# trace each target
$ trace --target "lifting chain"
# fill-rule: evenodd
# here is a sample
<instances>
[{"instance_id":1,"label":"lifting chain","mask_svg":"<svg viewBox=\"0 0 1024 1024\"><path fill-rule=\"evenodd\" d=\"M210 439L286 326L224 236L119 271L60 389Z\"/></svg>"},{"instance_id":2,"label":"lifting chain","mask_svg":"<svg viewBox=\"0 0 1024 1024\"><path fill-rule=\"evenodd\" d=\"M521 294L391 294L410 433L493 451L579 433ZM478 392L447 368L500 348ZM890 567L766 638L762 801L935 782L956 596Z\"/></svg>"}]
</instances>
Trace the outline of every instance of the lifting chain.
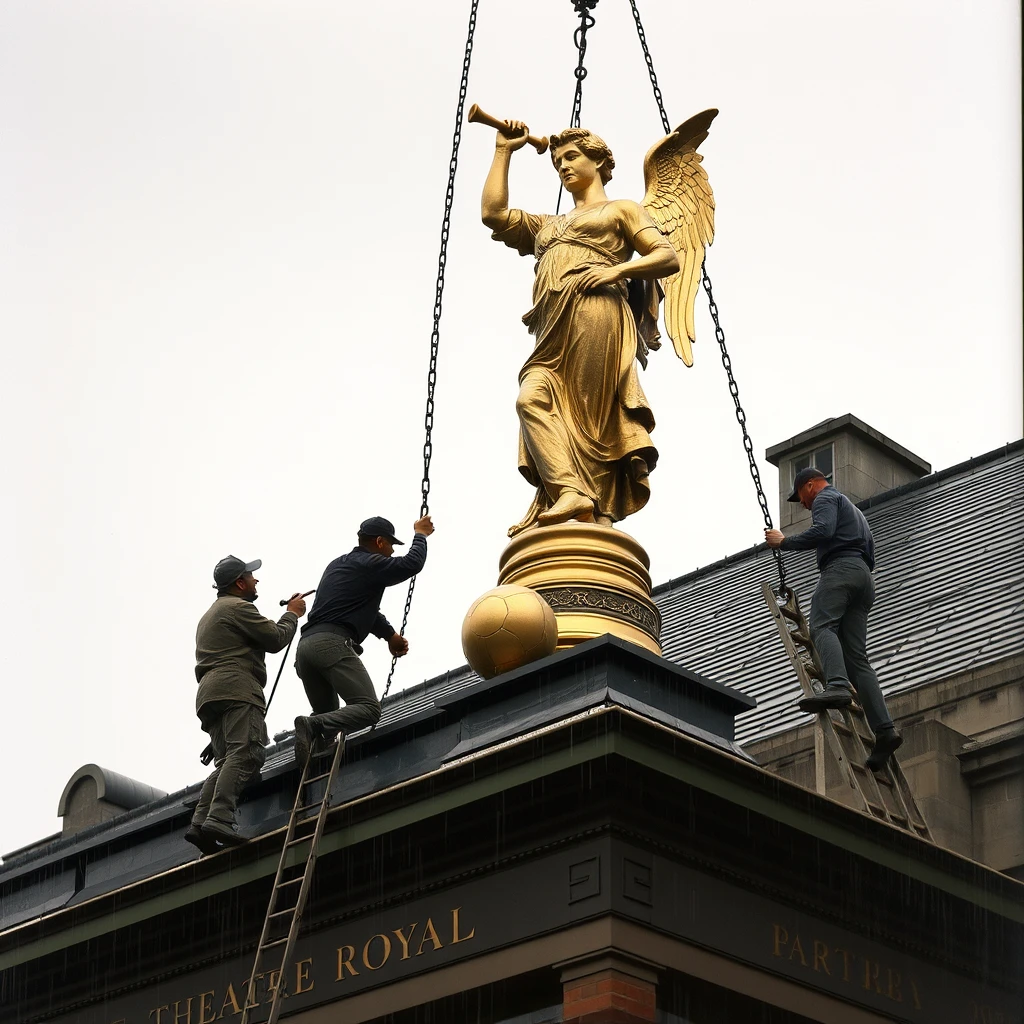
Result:
<instances>
[{"instance_id":1,"label":"lifting chain","mask_svg":"<svg viewBox=\"0 0 1024 1024\"><path fill-rule=\"evenodd\" d=\"M441 231L431 337L424 424L425 438L423 448L423 476L421 482L421 518L429 513L430 471L433 452L432 437L434 418L434 396L437 377L437 366L447 254L457 166L479 0L472 0L458 97ZM413 576L409 582L400 633L404 636L408 623L417 576ZM382 700L387 697L392 684L397 658L393 656Z\"/></svg>"},{"instance_id":2,"label":"lifting chain","mask_svg":"<svg viewBox=\"0 0 1024 1024\"><path fill-rule=\"evenodd\" d=\"M578 63L574 73L576 81L572 111L569 123L570 127L580 127L583 83L588 73L584 63L587 46L587 32L596 23L590 12L597 7L598 0L572 0L574 9L580 17L580 23L573 33L573 40L578 52ZM559 212L564 189L560 183L556 209L556 216Z\"/></svg>"},{"instance_id":3,"label":"lifting chain","mask_svg":"<svg viewBox=\"0 0 1024 1024\"><path fill-rule=\"evenodd\" d=\"M754 453L753 443L746 428L746 415L739 398L739 389L733 374L731 359L727 351L725 334L720 321L718 309L713 296L711 280L707 272L706 260L701 269L703 287L709 299L709 309L714 323L716 336L721 352L722 363L727 375L729 391L735 406L735 414L742 433L743 445L748 461L750 474L754 484L766 527L772 530L773 524L767 500L762 485ZM672 130L667 115L663 99L637 6L636 0L630 0L632 12L665 133L669 134ZM783 557L780 549L772 549L780 581L779 593L782 597L788 594Z\"/></svg>"}]
</instances>

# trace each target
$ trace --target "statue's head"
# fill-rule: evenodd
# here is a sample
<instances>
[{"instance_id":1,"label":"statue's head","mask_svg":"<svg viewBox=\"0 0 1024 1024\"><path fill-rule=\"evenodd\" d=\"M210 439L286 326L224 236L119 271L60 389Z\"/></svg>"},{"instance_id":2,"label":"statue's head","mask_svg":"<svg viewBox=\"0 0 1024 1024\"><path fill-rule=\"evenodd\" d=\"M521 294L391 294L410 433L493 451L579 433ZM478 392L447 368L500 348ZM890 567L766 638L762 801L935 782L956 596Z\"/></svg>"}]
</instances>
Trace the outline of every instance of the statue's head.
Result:
<instances>
[{"instance_id":1,"label":"statue's head","mask_svg":"<svg viewBox=\"0 0 1024 1024\"><path fill-rule=\"evenodd\" d=\"M611 151L603 139L587 129L579 128L568 128L550 137L549 142L552 161L555 161L556 151L570 144L575 146L585 155L596 162L600 162L599 172L603 185L611 180L615 162Z\"/></svg>"}]
</instances>

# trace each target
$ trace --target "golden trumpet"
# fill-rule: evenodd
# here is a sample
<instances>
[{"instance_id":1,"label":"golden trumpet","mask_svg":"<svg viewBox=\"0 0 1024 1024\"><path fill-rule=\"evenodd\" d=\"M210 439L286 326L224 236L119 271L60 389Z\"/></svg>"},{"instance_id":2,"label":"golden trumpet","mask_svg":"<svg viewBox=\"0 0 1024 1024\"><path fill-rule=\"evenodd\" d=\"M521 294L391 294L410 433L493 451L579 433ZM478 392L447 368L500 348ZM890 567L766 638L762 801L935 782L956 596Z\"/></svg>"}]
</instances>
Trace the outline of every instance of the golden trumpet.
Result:
<instances>
[{"instance_id":1,"label":"golden trumpet","mask_svg":"<svg viewBox=\"0 0 1024 1024\"><path fill-rule=\"evenodd\" d=\"M480 109L478 105L474 104L470 107L467 117L467 121L475 123L482 123L498 130L506 130L508 126L505 122L488 114ZM528 144L535 148L539 155L547 151L549 143L547 136L539 138L528 135L526 140Z\"/></svg>"}]
</instances>

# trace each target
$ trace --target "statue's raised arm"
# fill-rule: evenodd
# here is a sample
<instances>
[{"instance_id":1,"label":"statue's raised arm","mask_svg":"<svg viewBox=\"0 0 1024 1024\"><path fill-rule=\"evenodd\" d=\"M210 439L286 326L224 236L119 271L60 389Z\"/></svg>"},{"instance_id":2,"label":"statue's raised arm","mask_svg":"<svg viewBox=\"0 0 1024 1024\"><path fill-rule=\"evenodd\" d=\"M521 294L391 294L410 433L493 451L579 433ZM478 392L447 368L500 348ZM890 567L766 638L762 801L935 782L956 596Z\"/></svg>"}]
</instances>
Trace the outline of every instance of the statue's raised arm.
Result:
<instances>
[{"instance_id":1,"label":"statue's raised arm","mask_svg":"<svg viewBox=\"0 0 1024 1024\"><path fill-rule=\"evenodd\" d=\"M483 188L480 212L494 239L535 260L533 307L522 317L535 343L520 372L516 406L520 424L519 470L535 488L535 496L526 514L509 533L576 520L609 526L640 510L649 498L649 476L659 457L650 437L655 422L637 375L637 363L656 339L657 280L677 276L681 266L675 249L639 202L609 198L605 190L616 162L604 140L587 129L572 127L550 137L551 161L573 205L567 213L554 215L524 211L509 205L508 175L511 153L526 144L528 128L520 121L506 121L498 128L493 161Z\"/></svg>"},{"instance_id":2,"label":"statue's raised arm","mask_svg":"<svg viewBox=\"0 0 1024 1024\"><path fill-rule=\"evenodd\" d=\"M696 149L707 138L710 125L718 111L711 108L690 118L649 150L644 159L645 195L642 204L656 225L670 240L679 257L679 271L664 280L665 298L665 324L677 354L688 367L692 365L692 344L695 340L694 305L706 250L714 238L714 200L707 174L701 164L703 157Z\"/></svg>"}]
</instances>

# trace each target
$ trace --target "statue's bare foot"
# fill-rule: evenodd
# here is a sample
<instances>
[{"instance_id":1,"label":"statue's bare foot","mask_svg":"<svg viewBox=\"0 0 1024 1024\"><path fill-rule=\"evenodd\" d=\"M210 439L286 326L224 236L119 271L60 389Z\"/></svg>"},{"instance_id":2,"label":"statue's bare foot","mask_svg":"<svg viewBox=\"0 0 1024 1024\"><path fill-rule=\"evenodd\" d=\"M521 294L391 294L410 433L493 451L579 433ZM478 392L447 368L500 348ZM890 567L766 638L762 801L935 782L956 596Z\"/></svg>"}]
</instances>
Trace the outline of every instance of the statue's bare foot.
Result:
<instances>
[{"instance_id":1,"label":"statue's bare foot","mask_svg":"<svg viewBox=\"0 0 1024 1024\"><path fill-rule=\"evenodd\" d=\"M545 525L563 523L576 518L593 518L594 504L593 500L575 491L567 490L562 492L558 499L552 507L538 516L538 522Z\"/></svg>"},{"instance_id":2,"label":"statue's bare foot","mask_svg":"<svg viewBox=\"0 0 1024 1024\"><path fill-rule=\"evenodd\" d=\"M507 530L507 536L512 538L524 532L538 528L539 524L537 521L533 521L525 523L519 523L512 526Z\"/></svg>"},{"instance_id":3,"label":"statue's bare foot","mask_svg":"<svg viewBox=\"0 0 1024 1024\"><path fill-rule=\"evenodd\" d=\"M595 523L598 525L611 528L613 525L613 521L610 517L602 515L595 515Z\"/></svg>"}]
</instances>

